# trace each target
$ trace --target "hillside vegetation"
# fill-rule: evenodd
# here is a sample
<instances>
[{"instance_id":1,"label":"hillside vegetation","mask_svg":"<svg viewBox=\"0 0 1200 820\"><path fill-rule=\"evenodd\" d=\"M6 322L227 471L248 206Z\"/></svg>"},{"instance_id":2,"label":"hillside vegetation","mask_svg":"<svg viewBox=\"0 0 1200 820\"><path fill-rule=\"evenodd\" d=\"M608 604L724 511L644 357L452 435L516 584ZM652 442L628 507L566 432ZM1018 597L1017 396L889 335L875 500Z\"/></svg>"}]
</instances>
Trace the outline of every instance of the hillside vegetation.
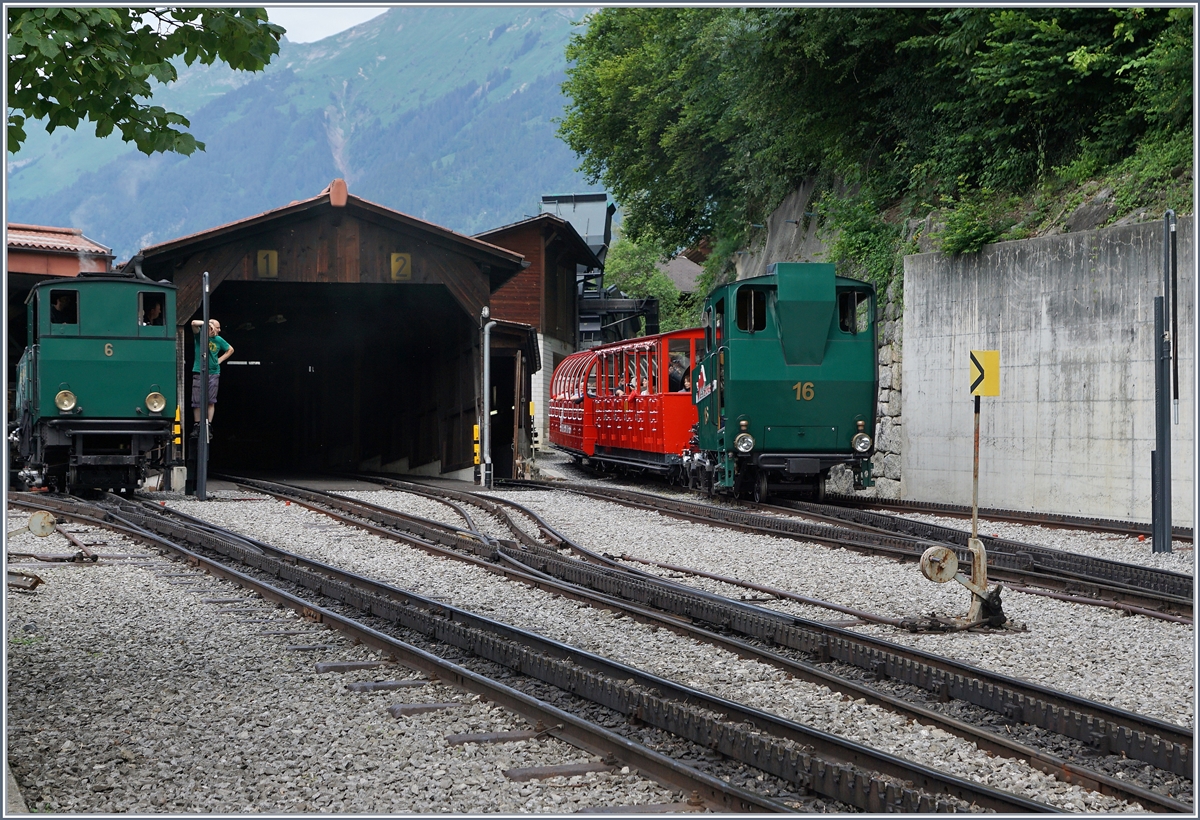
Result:
<instances>
[{"instance_id":1,"label":"hillside vegetation","mask_svg":"<svg viewBox=\"0 0 1200 820\"><path fill-rule=\"evenodd\" d=\"M86 128L49 134L28 124L29 141L8 159L8 217L11 221L74 226L114 249L120 260L144 247L315 196L336 177L346 178L350 193L467 234L518 221L538 210L541 195L585 190L575 157L554 134L564 106L565 46L582 10L502 7L402 7L315 44L282 43L280 53L261 74L247 75L214 66L179 67L179 81L155 90L154 103L186 115L207 150L190 155L144 155L114 137L98 139Z\"/></svg>"},{"instance_id":2,"label":"hillside vegetation","mask_svg":"<svg viewBox=\"0 0 1200 820\"><path fill-rule=\"evenodd\" d=\"M588 178L603 182L624 208L626 237L677 249L707 240L716 250L706 266L710 276L729 276L731 254L743 247L782 199L806 181L819 183L805 218L817 220L830 239L830 257L850 272L883 283L893 275L900 254L917 248L906 221L937 213L940 249L953 254L975 252L985 243L1063 229L1063 215L1087 196L1102 195L1111 220L1136 212L1159 217L1165 208L1192 213L1192 66L1193 9L1089 8L1042 9L768 8L610 8L593 15L568 46L568 111L559 133L581 157Z\"/></svg>"}]
</instances>

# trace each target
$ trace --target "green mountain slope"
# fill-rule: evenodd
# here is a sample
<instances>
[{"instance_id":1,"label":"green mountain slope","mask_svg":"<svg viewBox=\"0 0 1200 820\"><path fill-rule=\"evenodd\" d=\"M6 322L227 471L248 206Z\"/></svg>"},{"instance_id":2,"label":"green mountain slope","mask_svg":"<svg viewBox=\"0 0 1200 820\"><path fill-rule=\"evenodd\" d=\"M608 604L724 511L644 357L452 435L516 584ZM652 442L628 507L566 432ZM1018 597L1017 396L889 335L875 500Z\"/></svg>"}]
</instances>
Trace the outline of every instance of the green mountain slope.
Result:
<instances>
[{"instance_id":1,"label":"green mountain slope","mask_svg":"<svg viewBox=\"0 0 1200 820\"><path fill-rule=\"evenodd\" d=\"M535 213L542 194L586 189L572 153L553 134L563 109L564 47L583 9L430 7L396 9L331 38L307 45L285 42L274 63L262 74L246 76L212 66L181 70L178 82L156 94L155 102L187 115L207 151L186 158L174 155L143 156L117 139L96 140L87 124L78 132L35 133L19 153L8 157L8 220L78 227L125 258L144 246L201 230L318 194L334 177L345 177L353 194L469 234Z\"/></svg>"}]
</instances>

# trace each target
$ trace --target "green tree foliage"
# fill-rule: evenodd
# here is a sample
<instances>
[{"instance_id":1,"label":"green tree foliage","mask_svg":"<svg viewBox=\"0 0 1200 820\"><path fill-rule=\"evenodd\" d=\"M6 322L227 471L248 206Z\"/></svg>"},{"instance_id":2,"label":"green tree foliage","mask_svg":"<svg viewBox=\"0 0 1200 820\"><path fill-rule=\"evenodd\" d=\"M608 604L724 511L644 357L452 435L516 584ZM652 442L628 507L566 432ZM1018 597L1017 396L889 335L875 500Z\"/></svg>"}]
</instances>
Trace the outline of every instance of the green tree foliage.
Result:
<instances>
[{"instance_id":1,"label":"green tree foliage","mask_svg":"<svg viewBox=\"0 0 1200 820\"><path fill-rule=\"evenodd\" d=\"M858 205L825 209L826 228L847 228L859 235L841 246L869 272L883 267L900 235L865 221L861 206L913 213L924 202L963 201L962 193L990 189L1000 197L1026 192L1082 158L1094 169L1111 169L1131 159L1147 139L1171 144L1154 155L1175 157L1191 143L1193 10L1136 8L908 9L846 8L603 9L571 40L566 94L571 99L559 133L581 159L581 169L593 181L603 181L623 206L630 238L651 234L681 247L708 235L715 245L759 221L805 178L851 193ZM971 247L981 234L964 223Z\"/></svg>"},{"instance_id":2,"label":"green tree foliage","mask_svg":"<svg viewBox=\"0 0 1200 820\"><path fill-rule=\"evenodd\" d=\"M605 260L605 286L615 285L623 293L637 298L652 297L658 299L660 332L664 332L697 326L698 318L697 299L681 293L672 280L656 266L666 260L667 252L662 244L649 237L636 241L622 235L611 246Z\"/></svg>"},{"instance_id":3,"label":"green tree foliage","mask_svg":"<svg viewBox=\"0 0 1200 820\"><path fill-rule=\"evenodd\" d=\"M708 27L717 19L710 13L687 9L629 8L616 15L605 11L591 17L585 34L574 37L567 49L568 60L575 62L563 87L570 99L560 133L582 160L581 169L593 179L602 179L625 209L625 231L635 241L645 234L661 237L667 243L682 246L715 227L731 159L726 134L730 129L721 119L728 107L718 65L709 58Z\"/></svg>"},{"instance_id":4,"label":"green tree foliage","mask_svg":"<svg viewBox=\"0 0 1200 820\"><path fill-rule=\"evenodd\" d=\"M185 64L223 62L236 70L259 71L277 54L284 28L268 22L263 8L8 8L8 148L15 153L24 141L26 118L45 119L50 133L60 126L75 129L83 119L94 122L97 137L106 137L118 128L123 138L145 154L172 151L187 155L205 146L183 129L191 125L184 116L144 102L152 96L151 79L167 84L178 77L172 59L181 58Z\"/></svg>"}]
</instances>

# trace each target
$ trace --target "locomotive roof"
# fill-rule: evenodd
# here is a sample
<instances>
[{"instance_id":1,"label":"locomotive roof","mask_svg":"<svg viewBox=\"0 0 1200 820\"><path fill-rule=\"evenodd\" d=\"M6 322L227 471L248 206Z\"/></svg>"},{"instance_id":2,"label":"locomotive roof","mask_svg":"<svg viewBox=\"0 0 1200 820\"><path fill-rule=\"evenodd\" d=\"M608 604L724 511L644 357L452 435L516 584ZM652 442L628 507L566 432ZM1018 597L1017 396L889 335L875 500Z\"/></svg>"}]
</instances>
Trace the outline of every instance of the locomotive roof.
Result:
<instances>
[{"instance_id":1,"label":"locomotive roof","mask_svg":"<svg viewBox=\"0 0 1200 820\"><path fill-rule=\"evenodd\" d=\"M709 295L719 290L730 287L735 287L750 283L760 282L763 280L776 280L779 274L773 273L767 273L753 277L749 277L728 282L713 288ZM837 274L834 279L839 283L855 285L864 285L874 288L874 284L868 281L845 276Z\"/></svg>"},{"instance_id":2,"label":"locomotive roof","mask_svg":"<svg viewBox=\"0 0 1200 820\"><path fill-rule=\"evenodd\" d=\"M80 285L113 284L123 284L135 285L142 288L155 288L165 290L176 290L176 286L168 281L157 281L144 277L139 277L132 273L126 274L118 272L94 273L85 272L75 277L46 280L33 284L26 302L40 289L60 289L76 287Z\"/></svg>"}]
</instances>

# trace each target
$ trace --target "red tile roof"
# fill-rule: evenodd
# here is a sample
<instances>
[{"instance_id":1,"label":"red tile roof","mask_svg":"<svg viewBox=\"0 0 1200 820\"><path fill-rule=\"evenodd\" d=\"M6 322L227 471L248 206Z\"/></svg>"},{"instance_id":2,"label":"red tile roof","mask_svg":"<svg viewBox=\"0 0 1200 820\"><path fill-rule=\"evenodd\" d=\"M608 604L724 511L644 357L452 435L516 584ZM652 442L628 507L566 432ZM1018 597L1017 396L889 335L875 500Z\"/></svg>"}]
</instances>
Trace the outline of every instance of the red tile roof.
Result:
<instances>
[{"instance_id":1,"label":"red tile roof","mask_svg":"<svg viewBox=\"0 0 1200 820\"><path fill-rule=\"evenodd\" d=\"M24 250L75 253L103 256L112 256L112 250L83 236L81 229L58 227L42 226L14 223L8 223L6 233L7 245L10 250Z\"/></svg>"}]
</instances>

